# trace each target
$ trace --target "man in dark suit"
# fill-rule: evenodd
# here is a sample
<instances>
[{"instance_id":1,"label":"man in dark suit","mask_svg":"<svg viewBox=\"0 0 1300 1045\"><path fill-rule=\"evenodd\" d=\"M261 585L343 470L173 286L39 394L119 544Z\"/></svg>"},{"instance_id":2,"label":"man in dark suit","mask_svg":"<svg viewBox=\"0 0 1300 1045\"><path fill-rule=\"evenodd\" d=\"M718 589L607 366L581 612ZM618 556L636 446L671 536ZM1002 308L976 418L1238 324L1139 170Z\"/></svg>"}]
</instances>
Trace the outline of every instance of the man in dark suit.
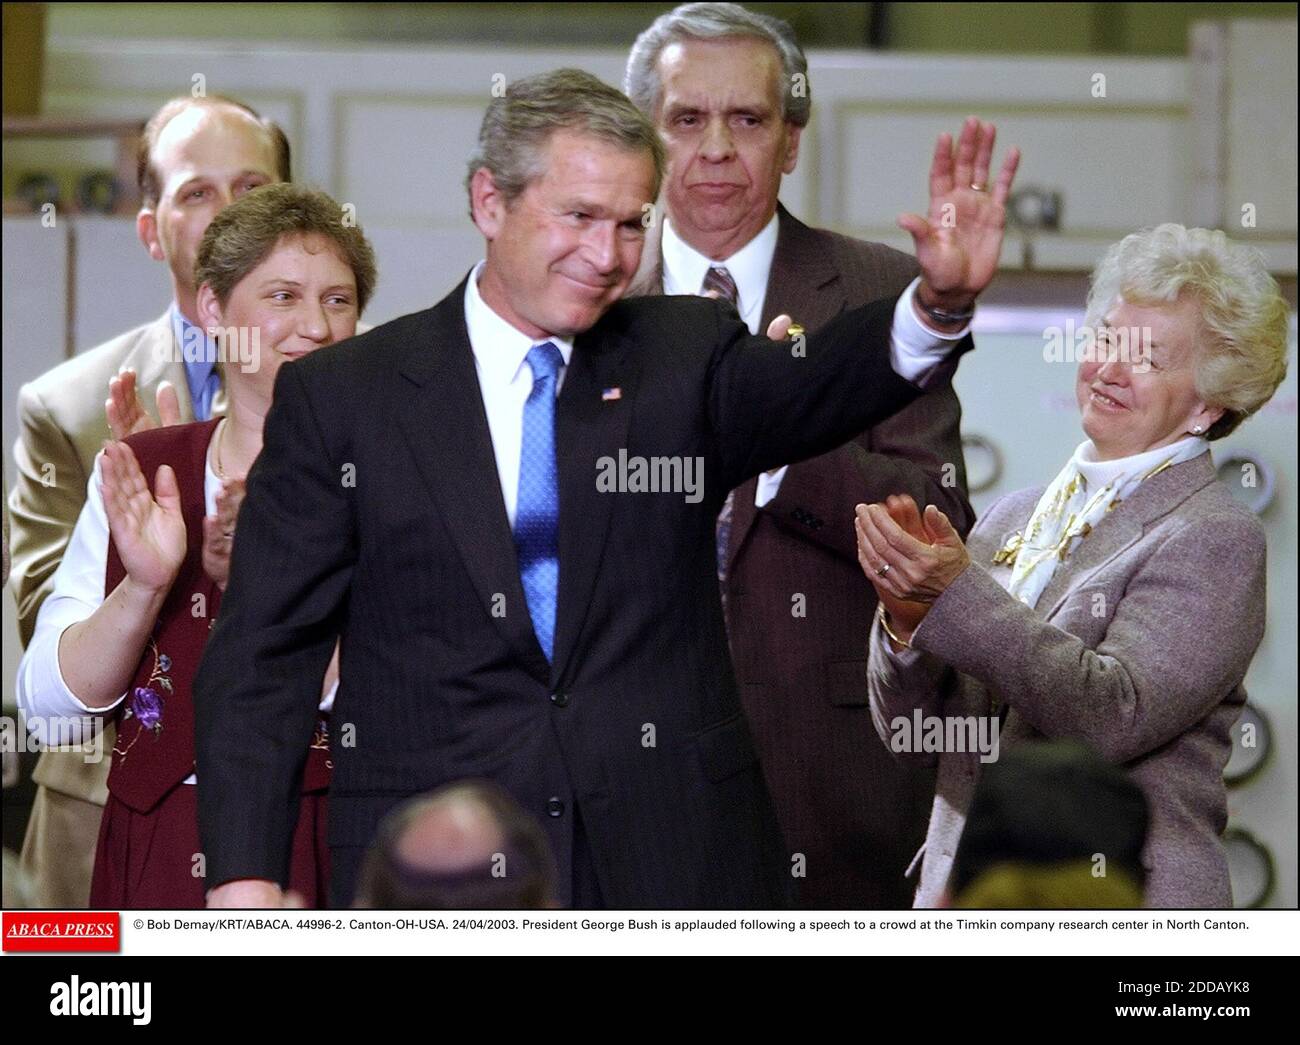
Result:
<instances>
[{"instance_id":1,"label":"man in dark suit","mask_svg":"<svg viewBox=\"0 0 1300 1045\"><path fill-rule=\"evenodd\" d=\"M446 300L282 368L238 523L229 585L195 684L198 794L211 906L280 904L301 759L315 721L315 685L341 635L340 684L335 706L329 831L335 904L350 899L359 862L381 817L405 797L467 776L495 780L542 823L557 859L559 902L578 907L772 907L786 902L792 879L732 676L714 567L714 520L729 488L767 468L825 451L911 400L923 371L945 366L939 353L916 359L891 342L893 301L852 311L803 344L781 350L749 333L729 306L701 299L621 300L641 258L646 207L657 197L664 155L655 129L622 94L585 73L564 70L518 81L488 106L469 180L472 216L487 241L487 257ZM1015 157L1011 155L992 193L966 187L986 181L990 152L979 126L968 122L957 150L942 136L932 172L932 219L910 218L929 288L953 312L968 308L995 271ZM940 228L939 213L951 204L957 222Z\"/></svg>"},{"instance_id":2,"label":"man in dark suit","mask_svg":"<svg viewBox=\"0 0 1300 1045\"><path fill-rule=\"evenodd\" d=\"M855 505L906 491L920 504L933 502L965 534L974 518L966 497L958 399L945 381L834 451L749 480L732 493L719 529L719 558L731 652L742 699L787 847L804 858L800 902L814 908L910 908L912 890L903 873L923 840L935 789L931 772L897 762L876 738L866 695L866 640L878 599L858 563L853 523ZM800 135L810 116L806 60L788 24L732 4L687 4L658 18L638 39L629 57L625 87L630 97L654 120L667 146L669 166L664 194L665 219L650 237L634 290L644 293L700 293L721 269L752 332L764 331L783 313L813 332L849 308L904 293L919 272L914 258L885 246L805 226L777 202L783 176L796 168ZM924 326L929 319L918 309L913 336L932 343L944 336Z\"/></svg>"}]
</instances>

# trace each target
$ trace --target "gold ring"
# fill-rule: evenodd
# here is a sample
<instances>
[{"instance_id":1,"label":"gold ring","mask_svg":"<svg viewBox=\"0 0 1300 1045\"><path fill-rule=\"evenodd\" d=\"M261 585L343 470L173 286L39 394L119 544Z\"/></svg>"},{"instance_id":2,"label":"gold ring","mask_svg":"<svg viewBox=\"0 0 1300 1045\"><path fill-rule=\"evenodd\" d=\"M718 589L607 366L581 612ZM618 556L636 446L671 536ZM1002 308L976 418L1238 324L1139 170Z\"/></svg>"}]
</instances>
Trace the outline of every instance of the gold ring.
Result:
<instances>
[{"instance_id":1,"label":"gold ring","mask_svg":"<svg viewBox=\"0 0 1300 1045\"><path fill-rule=\"evenodd\" d=\"M971 183L970 188L975 191L979 192L983 192L987 191L986 186L975 183Z\"/></svg>"},{"instance_id":2,"label":"gold ring","mask_svg":"<svg viewBox=\"0 0 1300 1045\"><path fill-rule=\"evenodd\" d=\"M877 575L882 577L887 574L891 567L889 563L886 563L875 571Z\"/></svg>"}]
</instances>

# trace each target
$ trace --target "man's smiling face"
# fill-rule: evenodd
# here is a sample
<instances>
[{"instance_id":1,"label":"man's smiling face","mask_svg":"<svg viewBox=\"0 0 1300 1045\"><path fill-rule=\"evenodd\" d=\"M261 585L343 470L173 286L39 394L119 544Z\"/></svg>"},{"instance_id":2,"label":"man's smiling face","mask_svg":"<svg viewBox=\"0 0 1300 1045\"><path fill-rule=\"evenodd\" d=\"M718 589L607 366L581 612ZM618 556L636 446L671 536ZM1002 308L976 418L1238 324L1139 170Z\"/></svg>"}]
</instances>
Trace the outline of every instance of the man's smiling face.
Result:
<instances>
[{"instance_id":1,"label":"man's smiling face","mask_svg":"<svg viewBox=\"0 0 1300 1045\"><path fill-rule=\"evenodd\" d=\"M508 204L488 170L480 169L472 179L475 222L488 240L487 261L478 284L485 302L515 327L537 340L551 335L570 336L589 329L626 290L636 272L644 243L646 206L654 200L654 162L648 151L629 150L573 130L554 131L542 152L542 173Z\"/></svg>"}]
</instances>

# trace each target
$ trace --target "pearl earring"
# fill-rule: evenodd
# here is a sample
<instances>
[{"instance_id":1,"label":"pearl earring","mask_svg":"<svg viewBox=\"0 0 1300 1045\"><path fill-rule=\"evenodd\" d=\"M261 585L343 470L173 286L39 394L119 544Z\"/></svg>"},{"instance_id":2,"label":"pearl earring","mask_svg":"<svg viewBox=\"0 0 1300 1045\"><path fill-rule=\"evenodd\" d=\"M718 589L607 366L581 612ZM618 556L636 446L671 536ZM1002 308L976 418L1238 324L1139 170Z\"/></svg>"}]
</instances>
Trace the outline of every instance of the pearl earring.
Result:
<instances>
[{"instance_id":1,"label":"pearl earring","mask_svg":"<svg viewBox=\"0 0 1300 1045\"><path fill-rule=\"evenodd\" d=\"M1197 424L1192 428L1193 434L1199 435L1204 431L1203 426Z\"/></svg>"}]
</instances>

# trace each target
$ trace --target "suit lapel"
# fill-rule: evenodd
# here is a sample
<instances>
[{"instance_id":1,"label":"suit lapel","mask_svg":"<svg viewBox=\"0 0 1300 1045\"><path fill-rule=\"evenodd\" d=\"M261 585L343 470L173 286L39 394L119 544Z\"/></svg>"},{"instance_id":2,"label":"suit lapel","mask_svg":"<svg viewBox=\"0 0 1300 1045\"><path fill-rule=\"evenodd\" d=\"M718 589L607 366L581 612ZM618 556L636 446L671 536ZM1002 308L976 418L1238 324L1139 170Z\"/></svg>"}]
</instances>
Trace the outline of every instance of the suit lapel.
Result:
<instances>
[{"instance_id":1,"label":"suit lapel","mask_svg":"<svg viewBox=\"0 0 1300 1045\"><path fill-rule=\"evenodd\" d=\"M810 332L817 330L843 311L846 304L841 277L818 233L796 219L782 206L778 204L778 238L765 294L760 330L762 335L776 316L786 314ZM727 553L728 573L751 531L757 517L754 499L757 488L757 478L745 483L735 491Z\"/></svg>"},{"instance_id":2,"label":"suit lapel","mask_svg":"<svg viewBox=\"0 0 1300 1045\"><path fill-rule=\"evenodd\" d=\"M180 413L180 423L194 422L195 418L187 373L180 347L176 342L170 310L147 328L137 345L123 364L124 368L130 367L137 372L137 387L151 413L157 417L156 388L164 380L169 381L176 390ZM211 416L222 416L227 412L228 403L224 373L219 365L217 371L221 381L211 403Z\"/></svg>"},{"instance_id":3,"label":"suit lapel","mask_svg":"<svg viewBox=\"0 0 1300 1045\"><path fill-rule=\"evenodd\" d=\"M758 481L757 477L752 477L744 482L732 492L732 512L726 552L726 573L730 575L737 557L756 520L758 511L755 505Z\"/></svg>"},{"instance_id":4,"label":"suit lapel","mask_svg":"<svg viewBox=\"0 0 1300 1045\"><path fill-rule=\"evenodd\" d=\"M1068 569L1058 569L1043 592L1038 604L1050 608L1043 619L1050 619L1061 607L1070 593L1087 584L1091 577L1140 538L1150 523L1164 516L1216 478L1211 456L1208 452L1191 460L1172 466L1142 482L1128 500L1106 515L1086 538L1082 539L1070 554Z\"/></svg>"},{"instance_id":5,"label":"suit lapel","mask_svg":"<svg viewBox=\"0 0 1300 1045\"><path fill-rule=\"evenodd\" d=\"M123 363L123 369L130 368L135 370L137 377L137 387L143 403L153 416L157 416L156 390L161 381L168 380L176 390L180 411L181 424L195 421L189 386L180 346L176 342L171 320L171 313L169 309L145 330L144 335Z\"/></svg>"},{"instance_id":6,"label":"suit lapel","mask_svg":"<svg viewBox=\"0 0 1300 1045\"><path fill-rule=\"evenodd\" d=\"M500 487L499 474L464 317L465 281L429 313L427 335L418 337L400 371L414 387L397 409L397 420L412 449L420 474L439 508L483 606L530 674L547 684L550 671L535 635L522 588L514 543ZM505 595L505 616L494 612L500 595Z\"/></svg>"},{"instance_id":7,"label":"suit lapel","mask_svg":"<svg viewBox=\"0 0 1300 1045\"><path fill-rule=\"evenodd\" d=\"M560 502L559 549L560 573L554 653L554 680L562 679L576 647L588 611L609 528L611 510L618 495L597 490L597 463L603 456L617 461L620 449L625 449L638 374L626 342L617 334L602 334L600 324L593 330L577 338L557 404L556 431Z\"/></svg>"},{"instance_id":8,"label":"suit lapel","mask_svg":"<svg viewBox=\"0 0 1300 1045\"><path fill-rule=\"evenodd\" d=\"M840 273L829 254L823 235L794 218L784 207L778 205L778 238L766 290L762 318L762 333L776 316L786 314L810 332L819 329L845 309L847 302Z\"/></svg>"}]
</instances>

